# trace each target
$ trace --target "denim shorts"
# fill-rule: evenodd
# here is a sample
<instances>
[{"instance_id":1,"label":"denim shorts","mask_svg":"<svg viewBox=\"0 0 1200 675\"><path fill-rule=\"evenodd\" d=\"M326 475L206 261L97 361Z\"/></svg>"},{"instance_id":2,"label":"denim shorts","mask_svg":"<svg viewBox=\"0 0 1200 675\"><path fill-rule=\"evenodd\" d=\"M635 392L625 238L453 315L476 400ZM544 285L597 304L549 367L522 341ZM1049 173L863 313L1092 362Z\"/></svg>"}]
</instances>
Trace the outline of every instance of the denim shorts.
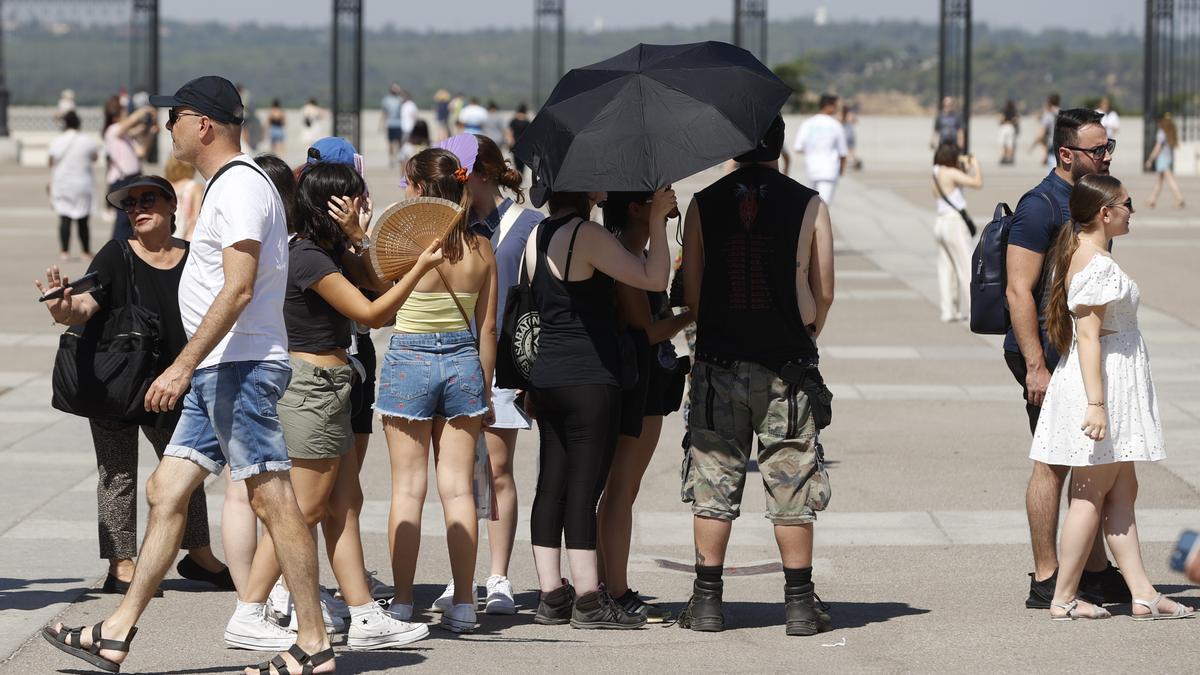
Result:
<instances>
[{"instance_id":1,"label":"denim shorts","mask_svg":"<svg viewBox=\"0 0 1200 675\"><path fill-rule=\"evenodd\" d=\"M271 361L245 361L222 363L197 370L193 376L190 389L183 400L181 416L164 455L190 460L216 475L228 462L233 480L241 480L263 472L287 471L292 468L275 405L289 384L292 372L287 360Z\"/></svg>"},{"instance_id":2,"label":"denim shorts","mask_svg":"<svg viewBox=\"0 0 1200 675\"><path fill-rule=\"evenodd\" d=\"M464 416L482 416L487 410L484 395L484 381L478 352L469 331L445 333L394 333L384 358L379 380L378 395L374 408L380 415L400 417L411 420L428 420L437 417L448 419Z\"/></svg>"}]
</instances>

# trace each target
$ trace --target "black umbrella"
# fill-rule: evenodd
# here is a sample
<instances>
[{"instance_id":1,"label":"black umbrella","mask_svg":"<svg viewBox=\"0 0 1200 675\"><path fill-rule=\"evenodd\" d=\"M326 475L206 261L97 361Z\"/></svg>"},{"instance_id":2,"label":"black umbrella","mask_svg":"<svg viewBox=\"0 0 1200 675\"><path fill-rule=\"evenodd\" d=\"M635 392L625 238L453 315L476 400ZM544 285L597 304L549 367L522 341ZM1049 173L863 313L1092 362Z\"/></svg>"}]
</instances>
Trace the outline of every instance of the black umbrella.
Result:
<instances>
[{"instance_id":1,"label":"black umbrella","mask_svg":"<svg viewBox=\"0 0 1200 675\"><path fill-rule=\"evenodd\" d=\"M534 201L540 204L546 191L650 191L710 167L754 148L793 91L748 51L721 41L674 45L639 45L610 59L566 73L512 151L532 168L535 180Z\"/></svg>"}]
</instances>

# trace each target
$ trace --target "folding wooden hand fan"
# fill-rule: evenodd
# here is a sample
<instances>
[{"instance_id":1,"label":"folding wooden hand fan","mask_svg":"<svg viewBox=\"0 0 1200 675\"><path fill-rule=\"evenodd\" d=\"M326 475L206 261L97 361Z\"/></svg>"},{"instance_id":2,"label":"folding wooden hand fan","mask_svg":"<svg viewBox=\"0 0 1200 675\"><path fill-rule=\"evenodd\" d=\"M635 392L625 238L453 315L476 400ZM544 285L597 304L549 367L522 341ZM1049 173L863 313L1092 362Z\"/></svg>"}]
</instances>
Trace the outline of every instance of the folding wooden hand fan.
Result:
<instances>
[{"instance_id":1,"label":"folding wooden hand fan","mask_svg":"<svg viewBox=\"0 0 1200 675\"><path fill-rule=\"evenodd\" d=\"M390 205L378 219L370 234L370 260L376 275L381 279L392 281L400 278L414 266L420 255L433 241L443 239L462 215L462 208L456 203L445 199L430 197L419 197Z\"/></svg>"}]
</instances>

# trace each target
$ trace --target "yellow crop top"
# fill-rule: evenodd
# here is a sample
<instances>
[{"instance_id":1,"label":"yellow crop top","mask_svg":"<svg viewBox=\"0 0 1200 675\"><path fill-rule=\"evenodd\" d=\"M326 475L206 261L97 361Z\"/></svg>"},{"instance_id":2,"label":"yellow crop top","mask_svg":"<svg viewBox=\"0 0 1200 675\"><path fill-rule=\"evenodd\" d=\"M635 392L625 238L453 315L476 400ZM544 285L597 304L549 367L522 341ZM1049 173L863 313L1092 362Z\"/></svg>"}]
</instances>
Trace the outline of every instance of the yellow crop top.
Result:
<instances>
[{"instance_id":1,"label":"yellow crop top","mask_svg":"<svg viewBox=\"0 0 1200 675\"><path fill-rule=\"evenodd\" d=\"M397 312L395 326L395 331L407 333L438 333L468 330L450 292L413 292ZM478 293L458 293L457 296L468 316L473 317L477 301Z\"/></svg>"}]
</instances>

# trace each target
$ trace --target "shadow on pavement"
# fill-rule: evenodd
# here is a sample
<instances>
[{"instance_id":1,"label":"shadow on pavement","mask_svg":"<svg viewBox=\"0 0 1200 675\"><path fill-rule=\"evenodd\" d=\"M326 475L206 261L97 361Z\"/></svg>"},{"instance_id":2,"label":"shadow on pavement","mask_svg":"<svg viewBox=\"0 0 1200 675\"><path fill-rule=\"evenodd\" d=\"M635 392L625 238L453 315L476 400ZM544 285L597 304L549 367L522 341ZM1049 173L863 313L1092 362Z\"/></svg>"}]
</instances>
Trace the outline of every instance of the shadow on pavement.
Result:
<instances>
[{"instance_id":1,"label":"shadow on pavement","mask_svg":"<svg viewBox=\"0 0 1200 675\"><path fill-rule=\"evenodd\" d=\"M77 586L65 589L53 590L29 587L64 584L73 584L86 581L79 578L60 578L30 579L0 578L0 607L7 609L30 611L65 602L74 602L86 596L88 589Z\"/></svg>"},{"instance_id":2,"label":"shadow on pavement","mask_svg":"<svg viewBox=\"0 0 1200 675\"><path fill-rule=\"evenodd\" d=\"M929 609L915 608L900 602L831 602L829 612L833 618L833 630L862 627L874 623L882 623L895 618L930 613ZM783 602L727 602L723 602L726 630L777 627L782 631L785 621ZM663 607L670 610L677 617L685 607L687 603L662 603Z\"/></svg>"}]
</instances>

